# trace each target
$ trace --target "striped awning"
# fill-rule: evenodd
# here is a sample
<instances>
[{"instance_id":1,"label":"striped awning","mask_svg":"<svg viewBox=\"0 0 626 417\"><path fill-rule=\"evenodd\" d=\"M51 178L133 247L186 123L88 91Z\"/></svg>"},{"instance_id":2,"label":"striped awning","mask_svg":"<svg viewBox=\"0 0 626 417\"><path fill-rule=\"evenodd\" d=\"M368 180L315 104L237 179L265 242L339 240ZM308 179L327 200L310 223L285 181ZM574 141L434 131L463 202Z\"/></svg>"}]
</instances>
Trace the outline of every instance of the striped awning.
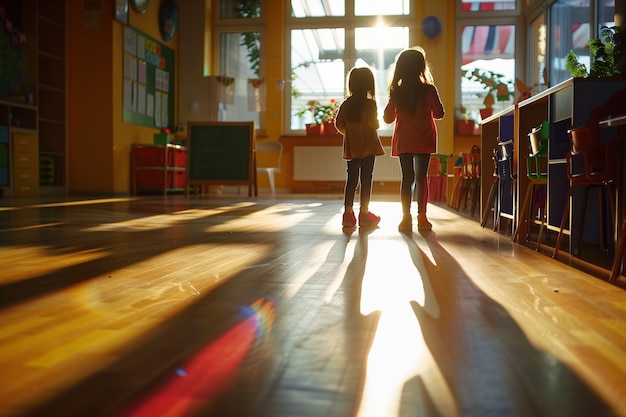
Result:
<instances>
[{"instance_id":1,"label":"striped awning","mask_svg":"<svg viewBox=\"0 0 626 417\"><path fill-rule=\"evenodd\" d=\"M485 60L498 58L505 59L513 59L515 52L515 29L513 25L492 25L488 26L467 26L463 27L462 38L462 66L477 60Z\"/></svg>"},{"instance_id":2,"label":"striped awning","mask_svg":"<svg viewBox=\"0 0 626 417\"><path fill-rule=\"evenodd\" d=\"M501 0L497 1L489 0L462 0L462 11L483 11L506 10L515 10L516 6L516 0Z\"/></svg>"}]
</instances>

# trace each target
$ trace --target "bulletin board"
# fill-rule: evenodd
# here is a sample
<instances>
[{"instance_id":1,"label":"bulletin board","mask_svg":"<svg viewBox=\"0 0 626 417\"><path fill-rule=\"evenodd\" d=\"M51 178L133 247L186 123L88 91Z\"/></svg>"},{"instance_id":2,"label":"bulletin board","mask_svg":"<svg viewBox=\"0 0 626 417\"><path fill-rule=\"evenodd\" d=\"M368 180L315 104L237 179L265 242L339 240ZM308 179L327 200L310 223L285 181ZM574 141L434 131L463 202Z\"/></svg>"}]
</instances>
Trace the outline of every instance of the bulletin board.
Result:
<instances>
[{"instance_id":1,"label":"bulletin board","mask_svg":"<svg viewBox=\"0 0 626 417\"><path fill-rule=\"evenodd\" d=\"M248 196L257 195L255 145L256 140L254 122L188 122L187 155L187 183L186 195L189 191L189 187L214 184L221 185L248 185Z\"/></svg>"},{"instance_id":2,"label":"bulletin board","mask_svg":"<svg viewBox=\"0 0 626 417\"><path fill-rule=\"evenodd\" d=\"M174 84L175 55L174 51L150 36L130 26L124 26L123 67L123 121L130 123L158 129L166 127L172 129L174 125Z\"/></svg>"}]
</instances>

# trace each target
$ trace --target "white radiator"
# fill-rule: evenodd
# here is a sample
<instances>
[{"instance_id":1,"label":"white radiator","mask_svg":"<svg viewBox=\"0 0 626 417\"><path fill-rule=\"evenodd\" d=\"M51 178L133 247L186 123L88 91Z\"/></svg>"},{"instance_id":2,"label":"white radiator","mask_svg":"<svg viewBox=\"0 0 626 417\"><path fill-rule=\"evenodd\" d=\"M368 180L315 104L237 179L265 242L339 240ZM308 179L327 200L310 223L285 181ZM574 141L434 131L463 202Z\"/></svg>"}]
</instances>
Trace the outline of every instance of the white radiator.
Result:
<instances>
[{"instance_id":1,"label":"white radiator","mask_svg":"<svg viewBox=\"0 0 626 417\"><path fill-rule=\"evenodd\" d=\"M295 181L345 181L346 177L346 162L342 157L342 147L336 146L325 146L321 147L311 146L294 146L294 170L293 177ZM376 157L373 180L376 182L387 181L395 181L399 182L401 178L401 173L398 159L390 156L391 152L391 147L385 147L385 155Z\"/></svg>"}]
</instances>

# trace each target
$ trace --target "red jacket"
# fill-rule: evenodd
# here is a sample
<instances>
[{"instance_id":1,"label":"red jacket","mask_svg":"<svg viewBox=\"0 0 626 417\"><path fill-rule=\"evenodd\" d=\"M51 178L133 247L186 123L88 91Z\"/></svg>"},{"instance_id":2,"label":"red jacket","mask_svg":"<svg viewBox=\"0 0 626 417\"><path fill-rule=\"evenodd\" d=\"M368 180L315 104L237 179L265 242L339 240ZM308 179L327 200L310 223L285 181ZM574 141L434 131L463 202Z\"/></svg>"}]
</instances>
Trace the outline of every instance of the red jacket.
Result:
<instances>
[{"instance_id":1,"label":"red jacket","mask_svg":"<svg viewBox=\"0 0 626 417\"><path fill-rule=\"evenodd\" d=\"M435 120L443 118L445 112L436 88L434 85L427 85L425 99L418 106L413 114L397 108L395 101L391 97L384 110L383 119L386 123L390 124L396 122L392 138L392 155L397 156L402 153L423 154L431 154L437 152L437 132Z\"/></svg>"}]
</instances>

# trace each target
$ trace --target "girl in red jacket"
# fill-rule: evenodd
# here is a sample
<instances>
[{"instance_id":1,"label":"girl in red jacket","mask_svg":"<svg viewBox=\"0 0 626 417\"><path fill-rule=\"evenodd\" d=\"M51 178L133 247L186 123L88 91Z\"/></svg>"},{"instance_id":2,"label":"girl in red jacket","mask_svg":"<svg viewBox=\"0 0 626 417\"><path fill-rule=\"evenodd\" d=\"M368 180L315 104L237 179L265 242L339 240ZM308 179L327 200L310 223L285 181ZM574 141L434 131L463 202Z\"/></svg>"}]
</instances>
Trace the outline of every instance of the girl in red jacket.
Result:
<instances>
[{"instance_id":1,"label":"girl in red jacket","mask_svg":"<svg viewBox=\"0 0 626 417\"><path fill-rule=\"evenodd\" d=\"M423 49L418 47L401 51L396 61L393 76L389 86L389 100L383 114L383 119L388 125L396 121L392 138L392 156L399 157L402 174L400 195L403 213L403 218L398 228L401 231L412 231L411 198L416 186L418 230L432 230L432 224L427 220L426 211L428 195L427 173L431 154L437 152L437 132L434 120L443 118L444 110L437 89L434 85L432 74Z\"/></svg>"},{"instance_id":2,"label":"girl in red jacket","mask_svg":"<svg viewBox=\"0 0 626 417\"><path fill-rule=\"evenodd\" d=\"M338 130L343 136L343 157L347 162L347 178L344 193L344 210L342 225L346 227L354 227L356 223L356 217L353 210L353 205L356 189L360 179L361 184L359 213L358 222L360 227L373 227L379 223L381 217L369 212L375 156L384 155L384 151L377 130L379 126L377 107L375 100L375 83L372 71L368 67L354 68L348 73L348 90L349 96L343 101L336 115L335 124Z\"/></svg>"}]
</instances>

